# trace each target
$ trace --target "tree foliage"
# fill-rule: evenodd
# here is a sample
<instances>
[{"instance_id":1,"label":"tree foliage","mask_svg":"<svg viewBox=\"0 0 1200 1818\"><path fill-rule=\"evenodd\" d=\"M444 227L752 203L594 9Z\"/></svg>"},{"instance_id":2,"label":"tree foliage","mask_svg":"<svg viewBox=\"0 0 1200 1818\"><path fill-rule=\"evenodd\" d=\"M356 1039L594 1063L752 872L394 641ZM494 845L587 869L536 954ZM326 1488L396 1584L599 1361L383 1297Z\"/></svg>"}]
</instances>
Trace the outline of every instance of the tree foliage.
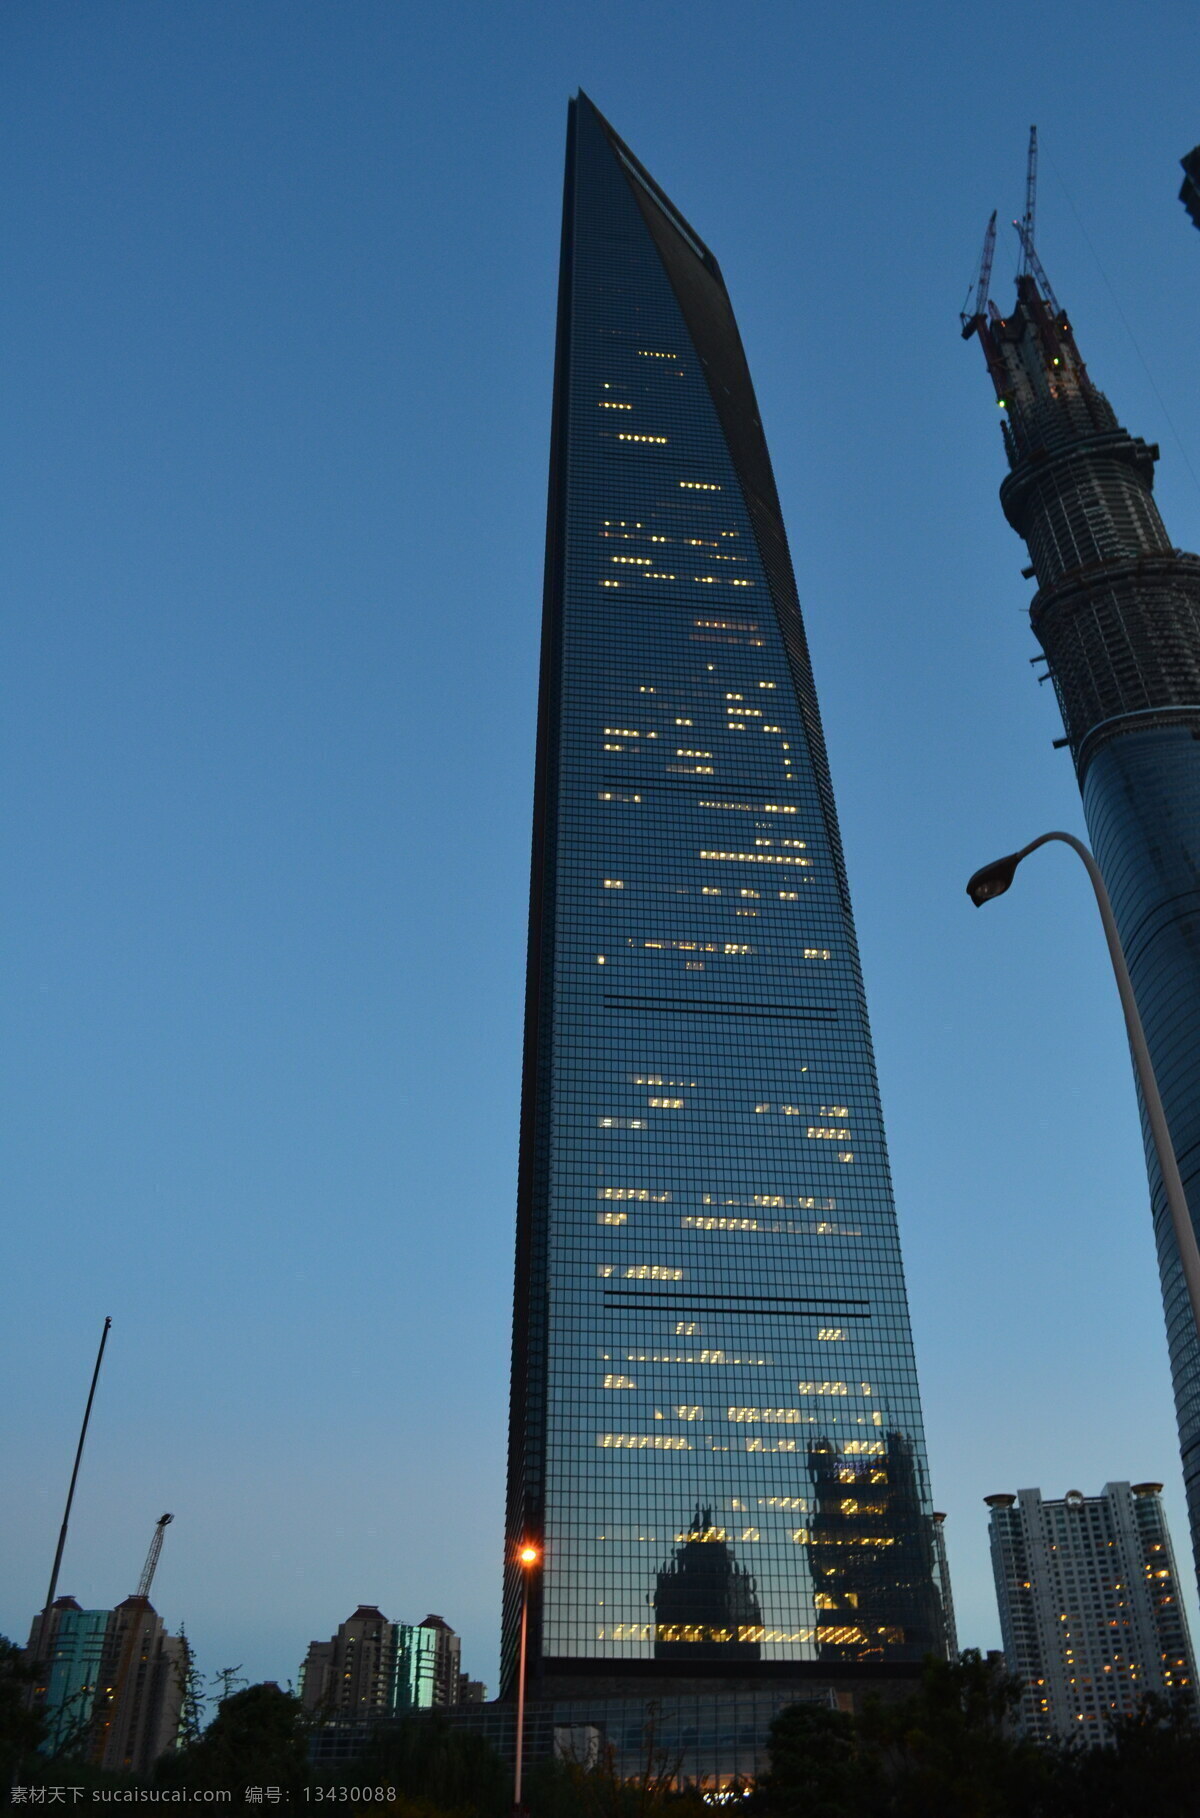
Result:
<instances>
[{"instance_id":1,"label":"tree foliage","mask_svg":"<svg viewBox=\"0 0 1200 1818\"><path fill-rule=\"evenodd\" d=\"M889 1704L868 1700L857 1717L805 1704L779 1714L771 1730L771 1771L758 1787L751 1805L758 1818L1071 1818L1195 1818L1200 1809L1200 1734L1190 1710L1148 1699L1135 1718L1113 1721L1104 1747L1040 1747L1017 1736L1013 1723L1021 1687L994 1664L969 1650L957 1664L928 1659L919 1684L909 1698Z\"/></svg>"},{"instance_id":2,"label":"tree foliage","mask_svg":"<svg viewBox=\"0 0 1200 1818\"><path fill-rule=\"evenodd\" d=\"M295 1794L310 1778L300 1702L270 1682L252 1685L223 1699L213 1720L198 1740L159 1761L154 1775L159 1784L204 1789L238 1789L250 1784L275 1786Z\"/></svg>"},{"instance_id":3,"label":"tree foliage","mask_svg":"<svg viewBox=\"0 0 1200 1818\"><path fill-rule=\"evenodd\" d=\"M23 1760L33 1755L44 1738L45 1722L41 1714L28 1709L27 1694L33 1678L32 1670L26 1665L20 1648L6 1637L0 1636L0 1787L7 1788L16 1777Z\"/></svg>"}]
</instances>

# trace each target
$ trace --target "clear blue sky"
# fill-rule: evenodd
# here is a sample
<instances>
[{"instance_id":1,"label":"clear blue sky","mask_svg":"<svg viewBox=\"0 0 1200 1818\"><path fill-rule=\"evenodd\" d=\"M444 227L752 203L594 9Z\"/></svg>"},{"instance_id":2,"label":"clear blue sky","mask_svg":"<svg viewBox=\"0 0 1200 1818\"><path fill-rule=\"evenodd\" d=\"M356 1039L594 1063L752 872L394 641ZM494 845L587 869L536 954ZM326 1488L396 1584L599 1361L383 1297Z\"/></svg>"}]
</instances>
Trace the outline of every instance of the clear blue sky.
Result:
<instances>
[{"instance_id":1,"label":"clear blue sky","mask_svg":"<svg viewBox=\"0 0 1200 1818\"><path fill-rule=\"evenodd\" d=\"M100 1321L115 1320L60 1588L100 1607L132 1591L159 1512L173 1510L154 1601L196 1641L202 1666L285 1680L360 1599L409 1620L437 1610L464 1634L466 1664L494 1687L535 685L563 136L567 95L582 84L718 253L737 309L776 466L822 697L880 1059L938 1504L945 1509L962 1641L998 1644L982 1496L995 1489L1096 1490L1109 1478L1164 1479L1179 1552L1189 1551L1140 1142L1118 1008L1085 882L1063 850L1037 855L1008 899L979 915L962 893L971 869L1049 827L1083 828L1054 702L1032 677L1023 548L1001 518L998 415L977 347L959 341L957 316L990 210L1020 212L1028 124L1043 141L1039 247L1093 373L1131 429L1163 445L1158 494L1174 541L1200 549L1199 238L1176 201L1179 156L1200 138L1200 41L1193 4L820 6L808 0L386 3L382 0L10 0L3 12L4 399L6 1171L1 1628L21 1639L44 1590ZM1002 232L996 294L1009 295L1015 235Z\"/></svg>"}]
</instances>

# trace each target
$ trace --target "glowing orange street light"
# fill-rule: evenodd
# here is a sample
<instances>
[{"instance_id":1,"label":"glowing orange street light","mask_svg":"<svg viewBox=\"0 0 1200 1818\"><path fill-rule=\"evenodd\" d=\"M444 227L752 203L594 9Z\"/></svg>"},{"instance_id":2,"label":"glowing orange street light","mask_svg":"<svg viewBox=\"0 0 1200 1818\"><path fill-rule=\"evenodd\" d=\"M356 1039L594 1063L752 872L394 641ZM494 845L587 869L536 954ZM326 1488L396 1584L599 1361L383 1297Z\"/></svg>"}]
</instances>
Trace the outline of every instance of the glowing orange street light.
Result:
<instances>
[{"instance_id":1,"label":"glowing orange street light","mask_svg":"<svg viewBox=\"0 0 1200 1818\"><path fill-rule=\"evenodd\" d=\"M541 1549L534 1544L528 1542L518 1549L517 1560L522 1569L522 1594L516 1724L514 1796L514 1814L522 1814L522 1780L527 1639L527 1627L529 1584L533 1570L541 1563Z\"/></svg>"}]
</instances>

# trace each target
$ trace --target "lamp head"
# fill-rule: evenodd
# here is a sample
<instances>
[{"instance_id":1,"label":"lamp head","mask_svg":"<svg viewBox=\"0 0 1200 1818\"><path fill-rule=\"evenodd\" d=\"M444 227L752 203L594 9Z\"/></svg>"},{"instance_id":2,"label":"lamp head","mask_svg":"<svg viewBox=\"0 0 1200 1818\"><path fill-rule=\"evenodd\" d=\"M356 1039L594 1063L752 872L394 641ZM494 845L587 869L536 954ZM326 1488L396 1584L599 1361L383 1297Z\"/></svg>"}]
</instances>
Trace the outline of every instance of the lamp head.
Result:
<instances>
[{"instance_id":1,"label":"lamp head","mask_svg":"<svg viewBox=\"0 0 1200 1818\"><path fill-rule=\"evenodd\" d=\"M518 1561L527 1570L537 1565L540 1561L541 1556L540 1551L535 1545L527 1544L520 1548L518 1555Z\"/></svg>"},{"instance_id":2,"label":"lamp head","mask_svg":"<svg viewBox=\"0 0 1200 1818\"><path fill-rule=\"evenodd\" d=\"M1018 865L1023 854L1010 854L977 870L967 883L966 890L973 903L978 907L988 901L1005 893L1010 887Z\"/></svg>"}]
</instances>

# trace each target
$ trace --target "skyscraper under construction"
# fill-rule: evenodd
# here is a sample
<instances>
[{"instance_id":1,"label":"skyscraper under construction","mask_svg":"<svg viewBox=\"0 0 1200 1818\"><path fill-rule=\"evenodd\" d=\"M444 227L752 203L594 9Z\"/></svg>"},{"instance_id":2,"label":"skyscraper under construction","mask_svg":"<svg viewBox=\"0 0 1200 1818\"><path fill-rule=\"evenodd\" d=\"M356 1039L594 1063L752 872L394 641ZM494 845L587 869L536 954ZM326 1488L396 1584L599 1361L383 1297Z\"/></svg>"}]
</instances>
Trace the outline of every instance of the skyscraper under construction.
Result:
<instances>
[{"instance_id":1,"label":"skyscraper under construction","mask_svg":"<svg viewBox=\"0 0 1200 1818\"><path fill-rule=\"evenodd\" d=\"M631 1679L653 1686L678 1677L900 1677L946 1645L938 1556L893 1199L846 876L809 658L772 471L740 339L716 258L590 102L571 105L559 303L535 810L512 1383L504 1682L514 1686L523 1601L517 1548L528 1539L542 1550L528 1602L530 1681L543 1698Z\"/></svg>"},{"instance_id":2,"label":"skyscraper under construction","mask_svg":"<svg viewBox=\"0 0 1200 1818\"><path fill-rule=\"evenodd\" d=\"M1029 615L1056 689L1093 847L1111 898L1194 1224L1200 1211L1200 559L1173 547L1151 494L1158 448L1129 434L1087 373L1066 312L1059 306L1033 247L1033 145L1015 302L1006 316L987 298L994 216L973 305L963 314L963 335L978 337L1004 418L1001 428L1010 469L999 493L1008 522L1026 542L1037 587ZM1200 1354L1168 1207L1143 1107L1142 1119L1193 1546L1200 1558Z\"/></svg>"}]
</instances>

